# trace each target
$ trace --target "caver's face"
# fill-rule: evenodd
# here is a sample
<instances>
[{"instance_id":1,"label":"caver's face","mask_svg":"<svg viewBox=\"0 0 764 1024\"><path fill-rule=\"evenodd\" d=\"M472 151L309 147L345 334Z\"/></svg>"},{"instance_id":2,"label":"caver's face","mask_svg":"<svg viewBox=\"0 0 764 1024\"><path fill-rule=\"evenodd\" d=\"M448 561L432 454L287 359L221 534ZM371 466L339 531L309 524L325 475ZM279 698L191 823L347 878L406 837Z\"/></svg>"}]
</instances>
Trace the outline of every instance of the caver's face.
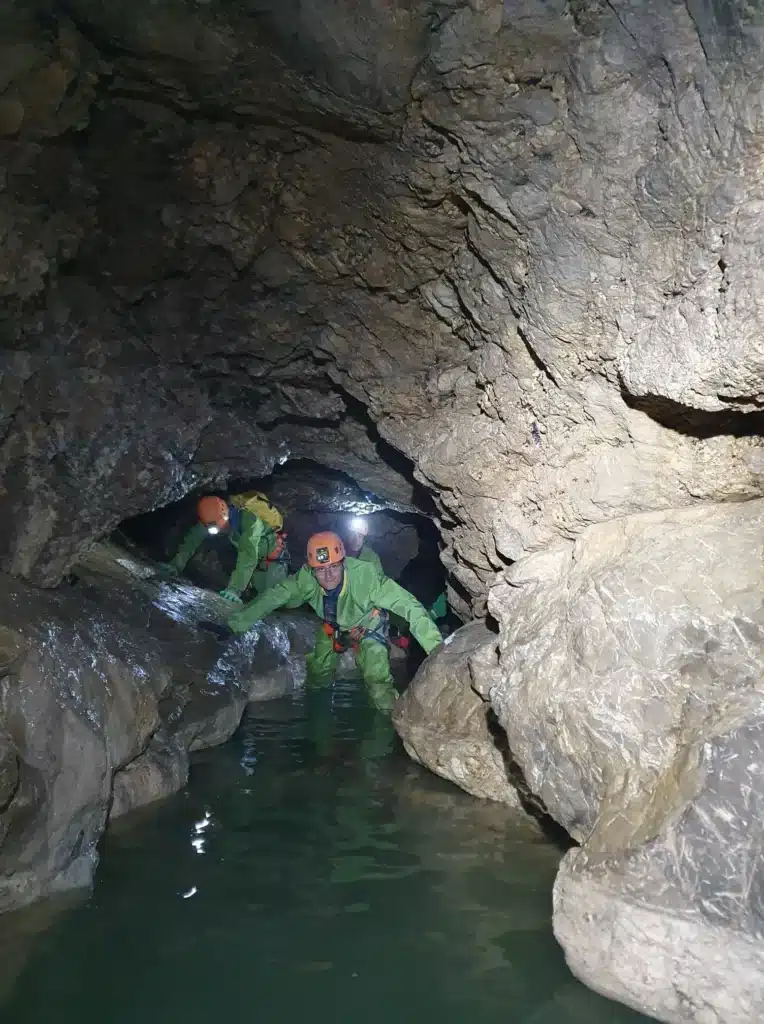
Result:
<instances>
[{"instance_id":1,"label":"caver's face","mask_svg":"<svg viewBox=\"0 0 764 1024\"><path fill-rule=\"evenodd\" d=\"M343 571L343 563L336 564L317 567L313 569L314 575L320 586L326 591L330 591L339 585L342 579Z\"/></svg>"}]
</instances>

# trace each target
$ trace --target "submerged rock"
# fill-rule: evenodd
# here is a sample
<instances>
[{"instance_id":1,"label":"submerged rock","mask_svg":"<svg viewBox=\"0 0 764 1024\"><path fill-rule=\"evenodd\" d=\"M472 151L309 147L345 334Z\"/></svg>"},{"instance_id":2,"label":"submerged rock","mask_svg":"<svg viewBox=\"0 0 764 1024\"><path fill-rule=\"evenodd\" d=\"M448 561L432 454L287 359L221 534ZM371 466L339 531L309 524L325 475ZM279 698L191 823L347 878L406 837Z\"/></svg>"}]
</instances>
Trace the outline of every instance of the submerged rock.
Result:
<instances>
[{"instance_id":1,"label":"submerged rock","mask_svg":"<svg viewBox=\"0 0 764 1024\"><path fill-rule=\"evenodd\" d=\"M13 577L4 579L0 600L0 851L0 913L49 894L90 883L97 860L97 844L109 819L173 792L186 783L190 751L226 741L235 730L248 703L283 695L301 684L304 672L303 654L312 641L315 623L299 610L225 643L195 630L199 619L222 618L230 609L221 599L183 584L167 584L157 579L152 569L114 547L102 545L81 561L68 587L43 592Z\"/></svg>"}]
</instances>

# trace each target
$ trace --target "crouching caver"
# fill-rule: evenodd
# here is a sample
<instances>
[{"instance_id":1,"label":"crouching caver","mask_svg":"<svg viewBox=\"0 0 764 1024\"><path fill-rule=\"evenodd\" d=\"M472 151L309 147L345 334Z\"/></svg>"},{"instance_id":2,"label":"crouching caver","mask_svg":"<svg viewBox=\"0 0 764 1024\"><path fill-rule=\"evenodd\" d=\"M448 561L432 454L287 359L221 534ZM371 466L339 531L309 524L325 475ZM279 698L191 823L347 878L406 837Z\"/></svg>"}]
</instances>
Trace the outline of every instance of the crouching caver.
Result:
<instances>
[{"instance_id":1,"label":"crouching caver","mask_svg":"<svg viewBox=\"0 0 764 1024\"><path fill-rule=\"evenodd\" d=\"M375 565L347 557L342 540L334 533L317 533L308 541L307 564L298 573L277 584L229 618L228 625L234 632L243 633L272 611L285 606L295 607L304 602L312 607L321 621L313 652L308 657L308 686L318 688L330 685L334 677L338 654L345 649L353 649L373 706L388 713L398 695L393 683L388 654L388 612L394 612L408 622L411 633L428 654L441 643L440 633L425 609L412 595L395 582L381 575Z\"/></svg>"},{"instance_id":2,"label":"crouching caver","mask_svg":"<svg viewBox=\"0 0 764 1024\"><path fill-rule=\"evenodd\" d=\"M174 558L162 567L165 572L181 573L208 535L223 535L237 548L238 554L235 568L225 589L219 592L224 599L241 604L241 594L250 585L257 593L262 593L275 583L287 577L289 560L282 515L262 492L250 492L234 496L228 501L216 496L203 497L198 503L197 510L199 522L188 531Z\"/></svg>"}]
</instances>

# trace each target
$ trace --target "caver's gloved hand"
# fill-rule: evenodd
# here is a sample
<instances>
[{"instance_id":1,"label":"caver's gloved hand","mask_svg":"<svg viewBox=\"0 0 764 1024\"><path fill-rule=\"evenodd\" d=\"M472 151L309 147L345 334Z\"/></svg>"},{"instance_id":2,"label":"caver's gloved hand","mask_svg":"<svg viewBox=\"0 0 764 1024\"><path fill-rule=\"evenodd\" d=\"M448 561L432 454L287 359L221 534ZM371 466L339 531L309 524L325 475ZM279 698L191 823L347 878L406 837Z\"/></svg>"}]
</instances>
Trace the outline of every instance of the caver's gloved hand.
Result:
<instances>
[{"instance_id":1,"label":"caver's gloved hand","mask_svg":"<svg viewBox=\"0 0 764 1024\"><path fill-rule=\"evenodd\" d=\"M241 621L245 614L246 609L243 608L232 613L227 620L227 627L235 634L243 634L253 627L254 623L248 620L244 622Z\"/></svg>"},{"instance_id":2,"label":"caver's gloved hand","mask_svg":"<svg viewBox=\"0 0 764 1024\"><path fill-rule=\"evenodd\" d=\"M229 602L242 604L243 602L239 594L228 588L219 591L219 595Z\"/></svg>"}]
</instances>

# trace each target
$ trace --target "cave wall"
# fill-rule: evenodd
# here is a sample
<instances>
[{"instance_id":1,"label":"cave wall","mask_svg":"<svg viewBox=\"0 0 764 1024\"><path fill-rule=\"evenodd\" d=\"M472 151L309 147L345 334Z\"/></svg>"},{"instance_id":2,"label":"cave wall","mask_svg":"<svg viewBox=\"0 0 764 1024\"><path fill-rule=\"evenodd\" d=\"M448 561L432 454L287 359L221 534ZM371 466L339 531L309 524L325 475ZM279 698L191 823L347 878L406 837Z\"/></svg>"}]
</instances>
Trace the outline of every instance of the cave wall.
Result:
<instances>
[{"instance_id":1,"label":"cave wall","mask_svg":"<svg viewBox=\"0 0 764 1024\"><path fill-rule=\"evenodd\" d=\"M761 495L764 467L759 439L764 399L762 329L761 15L748 4L619 0L382 3L308 5L148 3L121 8L104 0L69 0L66 17L26 20L8 7L0 86L5 252L0 281L5 301L0 513L13 526L0 541L3 567L45 583L55 582L82 546L126 516L163 504L208 481L264 474L284 458L309 458L345 472L391 502L414 501L414 482L379 455L387 444L412 460L417 481L435 496L455 607L480 612L497 569L589 526L630 513Z\"/></svg>"}]
</instances>

